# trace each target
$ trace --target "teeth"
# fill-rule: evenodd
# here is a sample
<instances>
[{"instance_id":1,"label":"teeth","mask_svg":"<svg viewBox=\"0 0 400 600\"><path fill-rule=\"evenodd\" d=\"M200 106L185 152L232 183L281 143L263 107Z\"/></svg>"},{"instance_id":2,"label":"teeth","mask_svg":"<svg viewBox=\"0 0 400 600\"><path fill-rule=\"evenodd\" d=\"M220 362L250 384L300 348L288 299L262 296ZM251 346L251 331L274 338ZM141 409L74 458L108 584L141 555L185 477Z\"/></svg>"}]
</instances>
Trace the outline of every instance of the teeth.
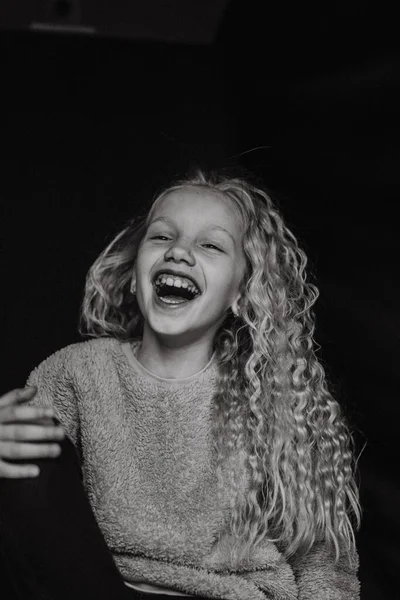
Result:
<instances>
[{"instance_id":1,"label":"teeth","mask_svg":"<svg viewBox=\"0 0 400 600\"><path fill-rule=\"evenodd\" d=\"M165 284L169 286L173 286L179 288L181 287L189 290L194 294L199 294L200 292L195 285L192 284L187 281L180 278L161 274L163 275L159 275L155 281L155 285L158 287Z\"/></svg>"}]
</instances>

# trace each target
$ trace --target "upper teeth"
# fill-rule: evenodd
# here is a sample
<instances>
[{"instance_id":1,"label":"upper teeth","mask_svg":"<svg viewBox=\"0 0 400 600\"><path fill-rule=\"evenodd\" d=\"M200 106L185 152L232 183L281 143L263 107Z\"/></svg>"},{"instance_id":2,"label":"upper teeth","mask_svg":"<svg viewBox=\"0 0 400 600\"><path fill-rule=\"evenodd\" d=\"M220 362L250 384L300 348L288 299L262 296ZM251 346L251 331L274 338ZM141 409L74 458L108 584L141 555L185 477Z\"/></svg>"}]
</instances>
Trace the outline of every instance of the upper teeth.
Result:
<instances>
[{"instance_id":1,"label":"upper teeth","mask_svg":"<svg viewBox=\"0 0 400 600\"><path fill-rule=\"evenodd\" d=\"M170 274L162 274L157 277L155 281L155 285L158 286L163 285L174 286L178 288L183 287L194 293L200 293L198 289L191 281L184 278L168 275Z\"/></svg>"}]
</instances>

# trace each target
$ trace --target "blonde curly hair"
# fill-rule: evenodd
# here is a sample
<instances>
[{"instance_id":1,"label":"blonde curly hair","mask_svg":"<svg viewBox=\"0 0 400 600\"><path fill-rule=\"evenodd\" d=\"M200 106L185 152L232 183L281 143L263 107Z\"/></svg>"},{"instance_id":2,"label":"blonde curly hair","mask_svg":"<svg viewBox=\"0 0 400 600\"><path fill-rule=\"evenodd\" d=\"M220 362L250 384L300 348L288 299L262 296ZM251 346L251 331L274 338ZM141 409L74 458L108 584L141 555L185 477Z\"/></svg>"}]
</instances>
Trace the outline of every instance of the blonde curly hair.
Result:
<instances>
[{"instance_id":1,"label":"blonde curly hair","mask_svg":"<svg viewBox=\"0 0 400 600\"><path fill-rule=\"evenodd\" d=\"M206 174L198 169L193 175L178 181L157 195L147 215L130 221L100 255L88 272L81 314L80 333L96 337L112 336L122 340L140 336L144 322L138 306L129 289L138 248L156 205L169 192L189 186L198 186L228 197L239 210L243 223L243 247L246 259L246 272L241 284L240 315L237 319L230 311L214 337L214 349L219 369L219 378L214 403L213 423L220 499L227 484L231 489L231 515L230 528L235 541L231 557L237 561L248 561L252 549L265 539L274 542L287 558L295 554L305 555L315 542L323 542L334 552L336 563L344 551L352 565L356 553L354 529L360 527L361 511L355 475L353 438L339 404L330 393L323 367L315 355L313 306L318 297L318 289L306 280L307 257L264 189L241 177L228 177L221 173ZM239 475L238 463L250 473L249 489L244 494ZM234 457L228 481L224 481L223 466L230 457Z\"/></svg>"}]
</instances>

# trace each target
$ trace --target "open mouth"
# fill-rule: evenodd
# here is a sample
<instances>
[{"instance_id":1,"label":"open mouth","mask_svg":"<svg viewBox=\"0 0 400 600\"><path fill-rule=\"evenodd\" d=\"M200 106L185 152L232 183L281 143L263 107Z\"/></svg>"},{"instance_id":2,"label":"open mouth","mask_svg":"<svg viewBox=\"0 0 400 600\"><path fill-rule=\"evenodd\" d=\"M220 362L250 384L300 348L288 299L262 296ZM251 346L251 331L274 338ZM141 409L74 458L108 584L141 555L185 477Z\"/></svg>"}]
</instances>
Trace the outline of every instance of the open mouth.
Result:
<instances>
[{"instance_id":1,"label":"open mouth","mask_svg":"<svg viewBox=\"0 0 400 600\"><path fill-rule=\"evenodd\" d=\"M153 284L158 297L164 304L175 305L185 304L197 298L201 293L195 284L190 280L184 277L179 276L174 276L170 274L159 274L156 278Z\"/></svg>"}]
</instances>

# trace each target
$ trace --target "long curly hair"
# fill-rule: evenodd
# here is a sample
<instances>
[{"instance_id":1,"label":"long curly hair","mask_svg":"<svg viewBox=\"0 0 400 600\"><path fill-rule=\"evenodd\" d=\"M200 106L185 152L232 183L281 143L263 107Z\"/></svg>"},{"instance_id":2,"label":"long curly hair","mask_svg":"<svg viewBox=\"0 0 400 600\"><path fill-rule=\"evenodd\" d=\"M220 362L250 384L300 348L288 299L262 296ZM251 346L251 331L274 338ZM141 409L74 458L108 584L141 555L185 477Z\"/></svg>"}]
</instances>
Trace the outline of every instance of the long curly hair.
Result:
<instances>
[{"instance_id":1,"label":"long curly hair","mask_svg":"<svg viewBox=\"0 0 400 600\"><path fill-rule=\"evenodd\" d=\"M176 182L157 195L147 215L134 219L117 235L100 255L88 272L81 314L80 333L94 337L111 336L124 340L142 335L143 320L138 306L130 291L130 282L138 248L155 207L168 192L190 186L198 186L229 198L238 209L243 222L243 245L246 261L246 272L241 284L240 315L236 318L229 310L213 341L219 373L214 405L213 436L216 451L219 499L230 485L231 512L230 529L233 536L232 559L239 562L249 560L251 551L265 539L275 542L286 557L306 554L315 542L324 542L334 553L336 562L344 552L352 565L356 553L354 530L360 526L361 510L355 477L354 440L340 406L330 393L324 369L315 355L313 306L318 298L318 289L306 280L307 257L266 191L248 178L226 176L220 172L208 173L198 170L194 174ZM244 471L250 474L245 490L240 476ZM226 462L231 465L226 476Z\"/></svg>"}]
</instances>

